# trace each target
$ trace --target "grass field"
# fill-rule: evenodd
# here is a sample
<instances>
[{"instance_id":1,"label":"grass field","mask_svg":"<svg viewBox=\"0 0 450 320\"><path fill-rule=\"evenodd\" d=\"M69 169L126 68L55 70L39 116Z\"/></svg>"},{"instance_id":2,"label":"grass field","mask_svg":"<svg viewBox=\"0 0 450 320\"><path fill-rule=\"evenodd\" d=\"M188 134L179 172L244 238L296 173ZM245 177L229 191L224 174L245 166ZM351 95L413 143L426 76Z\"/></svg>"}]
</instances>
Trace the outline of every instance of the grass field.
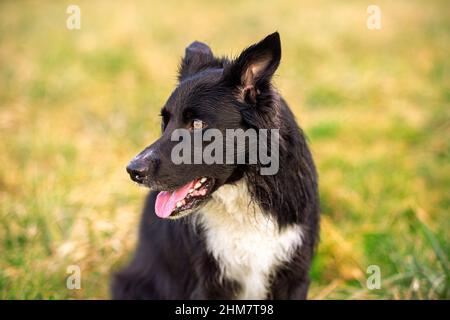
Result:
<instances>
[{"instance_id":1,"label":"grass field","mask_svg":"<svg viewBox=\"0 0 450 320\"><path fill-rule=\"evenodd\" d=\"M319 171L322 208L321 242L313 265L310 299L450 299L449 240L450 219L450 3L446 1L376 1L382 12L382 30L367 30L366 23L368 2L362 1L220 1L182 2L168 0L159 2L147 1L0 1L0 299L107 299L110 275L128 260L135 244L138 219L146 190L135 186L126 175L125 166L129 159L159 135L158 112L176 82L176 67L186 45L195 40L206 41L217 54L236 55L246 46L278 29L282 37L283 57L275 81L307 133ZM70 290L65 287L68 265L79 265L82 273L82 290ZM66 8L73 2L81 7L81 30L68 30ZM376 264L381 270L381 289L371 290L366 288L367 267Z\"/></svg>"}]
</instances>

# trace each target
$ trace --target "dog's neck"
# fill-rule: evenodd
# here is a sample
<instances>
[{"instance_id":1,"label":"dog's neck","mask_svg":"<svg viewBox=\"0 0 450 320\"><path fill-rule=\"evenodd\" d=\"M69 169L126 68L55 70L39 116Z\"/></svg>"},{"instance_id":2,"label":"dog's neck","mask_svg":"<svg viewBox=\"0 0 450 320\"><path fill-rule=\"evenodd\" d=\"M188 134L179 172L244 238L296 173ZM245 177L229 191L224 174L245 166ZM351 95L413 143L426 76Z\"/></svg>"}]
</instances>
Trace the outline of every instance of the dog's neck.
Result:
<instances>
[{"instance_id":1,"label":"dog's neck","mask_svg":"<svg viewBox=\"0 0 450 320\"><path fill-rule=\"evenodd\" d=\"M204 215L204 219L212 220L216 223L221 224L225 222L232 226L253 225L260 228L263 223L262 219L273 227L277 224L268 215L264 215L258 204L256 204L250 196L245 178L243 178L234 183L221 186L217 191L213 193L211 201L209 201L205 208L209 215ZM216 213L211 214L213 211Z\"/></svg>"},{"instance_id":2,"label":"dog's neck","mask_svg":"<svg viewBox=\"0 0 450 320\"><path fill-rule=\"evenodd\" d=\"M272 215L264 214L260 207L251 198L244 178L235 183L222 186L213 194L212 198L199 214L197 222L205 231L207 248L216 260L220 268L221 276L238 282L241 287L240 292L236 293L236 298L249 299L262 299L266 298L269 286L269 278L279 264L289 260L294 249L299 247L302 242L302 231L300 225L294 225L280 230L277 223Z\"/></svg>"}]
</instances>

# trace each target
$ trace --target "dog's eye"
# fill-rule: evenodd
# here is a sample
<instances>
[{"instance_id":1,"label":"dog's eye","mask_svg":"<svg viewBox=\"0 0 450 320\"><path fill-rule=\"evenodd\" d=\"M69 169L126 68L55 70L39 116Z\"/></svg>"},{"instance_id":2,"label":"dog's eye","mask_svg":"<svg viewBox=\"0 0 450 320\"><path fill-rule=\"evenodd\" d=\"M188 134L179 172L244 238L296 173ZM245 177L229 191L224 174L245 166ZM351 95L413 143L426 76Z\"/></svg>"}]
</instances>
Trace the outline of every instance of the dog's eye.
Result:
<instances>
[{"instance_id":1,"label":"dog's eye","mask_svg":"<svg viewBox=\"0 0 450 320\"><path fill-rule=\"evenodd\" d=\"M192 128L193 130L197 130L202 129L206 127L206 125L203 121L196 119L192 121Z\"/></svg>"}]
</instances>

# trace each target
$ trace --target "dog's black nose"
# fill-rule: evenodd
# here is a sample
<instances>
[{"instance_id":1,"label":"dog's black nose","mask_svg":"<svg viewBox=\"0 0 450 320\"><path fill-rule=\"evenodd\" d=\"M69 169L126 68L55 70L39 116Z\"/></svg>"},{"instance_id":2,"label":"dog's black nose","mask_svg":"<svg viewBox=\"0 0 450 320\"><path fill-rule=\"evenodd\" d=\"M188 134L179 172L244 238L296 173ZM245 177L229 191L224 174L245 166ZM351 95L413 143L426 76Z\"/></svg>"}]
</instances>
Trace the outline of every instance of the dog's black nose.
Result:
<instances>
[{"instance_id":1,"label":"dog's black nose","mask_svg":"<svg viewBox=\"0 0 450 320\"><path fill-rule=\"evenodd\" d=\"M148 164L144 161L131 161L126 168L126 169L130 176L132 180L139 183L143 183L143 182L145 178L148 174Z\"/></svg>"}]
</instances>

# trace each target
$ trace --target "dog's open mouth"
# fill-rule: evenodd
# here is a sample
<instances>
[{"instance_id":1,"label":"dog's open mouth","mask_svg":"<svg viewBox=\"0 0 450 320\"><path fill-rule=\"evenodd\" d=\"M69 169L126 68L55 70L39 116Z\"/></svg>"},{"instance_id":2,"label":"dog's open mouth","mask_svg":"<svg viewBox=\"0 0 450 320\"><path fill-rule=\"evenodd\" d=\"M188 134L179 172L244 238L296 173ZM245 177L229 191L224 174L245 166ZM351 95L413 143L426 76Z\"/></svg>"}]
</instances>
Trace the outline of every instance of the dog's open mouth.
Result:
<instances>
[{"instance_id":1,"label":"dog's open mouth","mask_svg":"<svg viewBox=\"0 0 450 320\"><path fill-rule=\"evenodd\" d=\"M163 218L178 218L186 215L194 211L206 200L211 193L214 185L214 180L211 178L202 177L194 180L179 188L173 191L162 191L158 194L155 205L155 211L158 217Z\"/></svg>"}]
</instances>

